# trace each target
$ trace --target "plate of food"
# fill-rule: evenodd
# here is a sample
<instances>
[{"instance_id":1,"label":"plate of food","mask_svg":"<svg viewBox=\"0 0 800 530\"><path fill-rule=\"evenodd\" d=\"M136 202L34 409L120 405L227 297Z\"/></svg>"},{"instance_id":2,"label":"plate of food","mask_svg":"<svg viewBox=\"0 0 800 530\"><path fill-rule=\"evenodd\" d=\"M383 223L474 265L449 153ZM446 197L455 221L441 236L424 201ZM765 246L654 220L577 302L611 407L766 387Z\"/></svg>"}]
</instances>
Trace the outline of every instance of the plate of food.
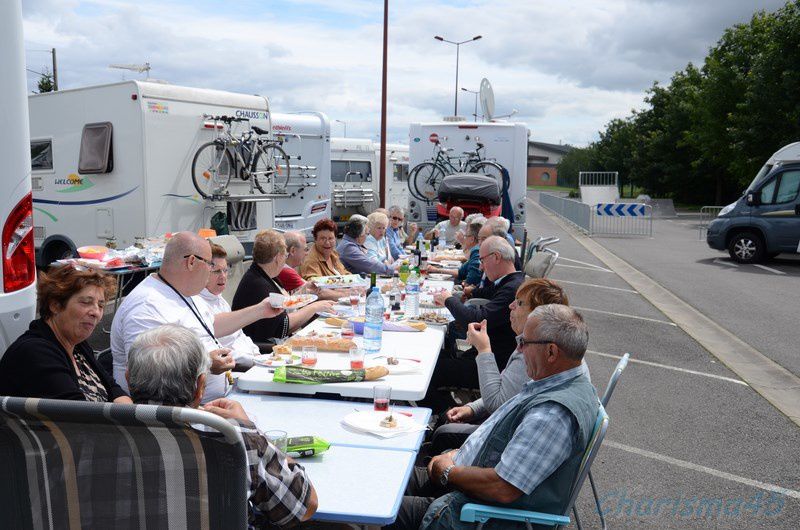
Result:
<instances>
[{"instance_id":1,"label":"plate of food","mask_svg":"<svg viewBox=\"0 0 800 530\"><path fill-rule=\"evenodd\" d=\"M401 375L417 373L419 372L422 365L421 360L411 357L379 356L381 357L374 358L367 363L367 366L381 366L386 367L390 375Z\"/></svg>"},{"instance_id":2,"label":"plate of food","mask_svg":"<svg viewBox=\"0 0 800 530\"><path fill-rule=\"evenodd\" d=\"M310 281L321 287L332 288L340 288L364 286L368 285L368 282L360 276L355 274L349 275L324 276L316 277L312 277Z\"/></svg>"},{"instance_id":3,"label":"plate of food","mask_svg":"<svg viewBox=\"0 0 800 530\"><path fill-rule=\"evenodd\" d=\"M274 354L262 354L254 356L254 361L256 365L272 368L291 365L299 365L301 362L301 356L290 354L286 355Z\"/></svg>"},{"instance_id":4,"label":"plate of food","mask_svg":"<svg viewBox=\"0 0 800 530\"><path fill-rule=\"evenodd\" d=\"M451 321L447 316L441 315L435 312L424 312L419 315L420 316L416 319L427 324L440 325L446 325Z\"/></svg>"},{"instance_id":5,"label":"plate of food","mask_svg":"<svg viewBox=\"0 0 800 530\"><path fill-rule=\"evenodd\" d=\"M360 410L348 414L342 421L346 425L356 430L374 434L383 437L392 437L403 433L423 430L426 426L415 422L412 418L402 414L383 411L365 410Z\"/></svg>"},{"instance_id":6,"label":"plate of food","mask_svg":"<svg viewBox=\"0 0 800 530\"><path fill-rule=\"evenodd\" d=\"M429 279L439 281L452 280L453 278L452 276L448 274L438 273L429 273L428 276Z\"/></svg>"},{"instance_id":7,"label":"plate of food","mask_svg":"<svg viewBox=\"0 0 800 530\"><path fill-rule=\"evenodd\" d=\"M349 352L350 348L356 346L356 343L351 339L342 338L340 334L312 331L307 334L300 336L295 335L287 340L284 344L290 347L300 349L304 346L315 346L318 350L344 352Z\"/></svg>"},{"instance_id":8,"label":"plate of food","mask_svg":"<svg viewBox=\"0 0 800 530\"><path fill-rule=\"evenodd\" d=\"M301 308L314 302L318 299L318 296L313 294L297 294L285 298L283 302L283 306L286 310L288 312L294 311Z\"/></svg>"}]
</instances>

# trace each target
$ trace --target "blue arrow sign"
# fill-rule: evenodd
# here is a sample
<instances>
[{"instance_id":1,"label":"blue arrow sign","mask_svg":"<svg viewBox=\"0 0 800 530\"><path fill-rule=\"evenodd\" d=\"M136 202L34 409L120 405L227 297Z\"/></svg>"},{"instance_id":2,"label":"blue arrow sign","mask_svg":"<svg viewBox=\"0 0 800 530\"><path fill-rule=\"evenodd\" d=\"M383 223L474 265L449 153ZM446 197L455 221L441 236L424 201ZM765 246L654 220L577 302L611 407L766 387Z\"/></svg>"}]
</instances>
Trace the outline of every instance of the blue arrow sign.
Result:
<instances>
[{"instance_id":1,"label":"blue arrow sign","mask_svg":"<svg viewBox=\"0 0 800 530\"><path fill-rule=\"evenodd\" d=\"M628 217L644 217L646 214L646 208L644 204L630 203L601 203L596 205L596 215L601 216Z\"/></svg>"}]
</instances>

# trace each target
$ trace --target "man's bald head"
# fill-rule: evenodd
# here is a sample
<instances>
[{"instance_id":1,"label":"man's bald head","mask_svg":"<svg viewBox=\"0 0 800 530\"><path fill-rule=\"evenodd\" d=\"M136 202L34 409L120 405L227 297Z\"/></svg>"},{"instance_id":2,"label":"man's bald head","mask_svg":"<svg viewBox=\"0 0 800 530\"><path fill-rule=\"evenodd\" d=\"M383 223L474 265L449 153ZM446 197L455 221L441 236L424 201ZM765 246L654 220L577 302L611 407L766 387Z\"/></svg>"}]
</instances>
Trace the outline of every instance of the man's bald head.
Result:
<instances>
[{"instance_id":1,"label":"man's bald head","mask_svg":"<svg viewBox=\"0 0 800 530\"><path fill-rule=\"evenodd\" d=\"M181 264L185 256L195 254L211 261L211 248L209 242L193 232L184 231L175 233L167 243L165 249L162 264L162 269L165 268L169 269Z\"/></svg>"},{"instance_id":2,"label":"man's bald head","mask_svg":"<svg viewBox=\"0 0 800 530\"><path fill-rule=\"evenodd\" d=\"M212 252L210 242L191 232L177 232L167 243L159 274L184 296L193 296L199 294L206 285L211 268L212 258Z\"/></svg>"}]
</instances>

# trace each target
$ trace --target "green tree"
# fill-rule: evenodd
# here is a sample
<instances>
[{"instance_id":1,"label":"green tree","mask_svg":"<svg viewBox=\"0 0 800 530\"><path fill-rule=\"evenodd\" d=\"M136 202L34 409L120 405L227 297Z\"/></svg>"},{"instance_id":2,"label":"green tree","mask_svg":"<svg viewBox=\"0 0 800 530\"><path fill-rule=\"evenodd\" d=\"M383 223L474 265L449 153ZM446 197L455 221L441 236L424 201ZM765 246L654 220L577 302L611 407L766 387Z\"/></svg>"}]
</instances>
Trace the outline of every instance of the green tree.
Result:
<instances>
[{"instance_id":1,"label":"green tree","mask_svg":"<svg viewBox=\"0 0 800 530\"><path fill-rule=\"evenodd\" d=\"M45 67L43 75L42 73L37 85L38 89L38 93L42 93L51 92L54 90L53 77L52 73Z\"/></svg>"},{"instance_id":2,"label":"green tree","mask_svg":"<svg viewBox=\"0 0 800 530\"><path fill-rule=\"evenodd\" d=\"M598 169L596 158L596 152L594 144L581 148L573 148L566 154L562 158L557 167L558 177L558 186L578 188L578 184L580 171L594 171Z\"/></svg>"}]
</instances>

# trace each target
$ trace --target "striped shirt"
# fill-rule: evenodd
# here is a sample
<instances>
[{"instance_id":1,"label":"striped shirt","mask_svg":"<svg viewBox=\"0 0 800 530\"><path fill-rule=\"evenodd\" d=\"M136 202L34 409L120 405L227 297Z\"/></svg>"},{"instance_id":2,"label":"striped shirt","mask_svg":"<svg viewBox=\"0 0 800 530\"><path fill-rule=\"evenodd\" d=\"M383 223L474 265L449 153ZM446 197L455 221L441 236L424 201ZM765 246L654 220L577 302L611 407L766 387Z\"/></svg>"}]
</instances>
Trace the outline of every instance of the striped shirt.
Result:
<instances>
[{"instance_id":1,"label":"striped shirt","mask_svg":"<svg viewBox=\"0 0 800 530\"><path fill-rule=\"evenodd\" d=\"M501 454L490 454L488 461L500 477L526 494L530 493L549 476L572 454L578 435L577 421L565 407L553 402L546 402L533 408L518 425L513 436ZM581 375L587 375L588 369L584 363L577 367L540 380L532 380L525 384L521 392L498 409L469 437L455 456L454 461L456 465L474 465L493 428L499 420L515 409L523 401Z\"/></svg>"}]
</instances>

